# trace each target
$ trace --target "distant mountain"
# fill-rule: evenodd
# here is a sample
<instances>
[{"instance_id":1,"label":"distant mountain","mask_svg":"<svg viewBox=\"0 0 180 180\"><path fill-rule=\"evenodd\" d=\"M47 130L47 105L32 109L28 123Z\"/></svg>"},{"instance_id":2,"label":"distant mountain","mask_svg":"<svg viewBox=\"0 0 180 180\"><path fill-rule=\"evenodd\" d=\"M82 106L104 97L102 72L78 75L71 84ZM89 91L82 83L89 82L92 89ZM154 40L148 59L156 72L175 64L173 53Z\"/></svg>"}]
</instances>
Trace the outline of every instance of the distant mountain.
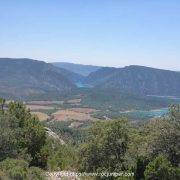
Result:
<instances>
[{"instance_id":1,"label":"distant mountain","mask_svg":"<svg viewBox=\"0 0 180 180\"><path fill-rule=\"evenodd\" d=\"M146 95L171 96L180 96L180 72L171 71L151 68L147 67L139 66L128 66L123 68L101 67L81 65L77 65L70 63L65 63L70 69L59 67L64 63L55 63L51 64L40 61L29 59L20 59L0 58L0 96L8 98L21 98L38 97L42 99L46 99L49 97L56 98L61 96L70 95L73 90L79 89L76 87L82 87L91 89L94 94L97 90L99 93L104 92L112 93L113 92L118 92L122 94L124 93L133 95L134 94L145 96ZM87 75L89 71L90 74L87 76L80 75L82 74ZM78 66L81 69L78 72ZM104 95L107 93L103 93Z\"/></svg>"},{"instance_id":2,"label":"distant mountain","mask_svg":"<svg viewBox=\"0 0 180 180\"><path fill-rule=\"evenodd\" d=\"M16 59L4 58L0 58L0 96L12 98L22 98L32 96L42 96L46 97L46 96L51 94L53 96L60 94L65 94L71 91L75 86L70 78L67 77L73 77L72 73L66 70L54 67L52 64L50 64L40 61L38 61L30 59Z\"/></svg>"},{"instance_id":3,"label":"distant mountain","mask_svg":"<svg viewBox=\"0 0 180 180\"><path fill-rule=\"evenodd\" d=\"M77 84L79 82L83 82L85 78L84 76L69 70L55 66L53 65L55 69L64 75L64 76L70 80L73 84Z\"/></svg>"},{"instance_id":4,"label":"distant mountain","mask_svg":"<svg viewBox=\"0 0 180 180\"><path fill-rule=\"evenodd\" d=\"M55 65L54 66L66 69L67 70L68 70L77 74L79 74L83 76L87 76L91 73L96 71L102 67L97 66L87 65L77 64L65 62L55 62L51 64Z\"/></svg>"},{"instance_id":5,"label":"distant mountain","mask_svg":"<svg viewBox=\"0 0 180 180\"><path fill-rule=\"evenodd\" d=\"M84 79L84 83L88 84L92 86L96 86L100 84L105 83L112 75L118 71L118 68L104 67L102 68L101 68L96 71L89 74L89 76L88 76Z\"/></svg>"},{"instance_id":6,"label":"distant mountain","mask_svg":"<svg viewBox=\"0 0 180 180\"><path fill-rule=\"evenodd\" d=\"M156 69L147 67L139 66L126 66L128 67L120 68L102 68L92 73L86 78L85 83L89 84L102 89L117 89L121 92L126 92L134 94L149 95L173 96L180 96L180 72L171 71L167 70Z\"/></svg>"}]
</instances>

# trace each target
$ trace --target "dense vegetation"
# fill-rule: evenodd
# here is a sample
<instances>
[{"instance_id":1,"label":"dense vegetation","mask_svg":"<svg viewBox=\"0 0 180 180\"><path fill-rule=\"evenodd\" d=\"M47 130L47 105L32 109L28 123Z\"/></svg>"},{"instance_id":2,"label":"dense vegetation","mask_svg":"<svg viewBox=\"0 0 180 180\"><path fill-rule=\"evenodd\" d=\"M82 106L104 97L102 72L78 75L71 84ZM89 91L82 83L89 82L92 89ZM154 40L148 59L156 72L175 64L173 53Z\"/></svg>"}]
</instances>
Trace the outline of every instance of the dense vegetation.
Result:
<instances>
[{"instance_id":1,"label":"dense vegetation","mask_svg":"<svg viewBox=\"0 0 180 180\"><path fill-rule=\"evenodd\" d=\"M0 179L14 179L18 180L29 179L45 179L44 175L46 171L51 171L70 170L78 172L97 173L106 172L110 173L127 172L134 173L134 175L128 179L165 180L175 180L180 178L180 171L179 167L180 159L180 106L171 106L168 117L161 118L148 121L138 126L129 123L127 119L121 118L121 119L101 121L93 123L89 128L87 126L80 129L74 130L68 127L69 124L60 124L53 122L48 125L61 137L71 137L66 139L64 146L59 140L49 136L46 131L43 124L38 121L37 117L33 116L25 107L21 102L10 102L7 106L4 99L0 99ZM108 179L122 179L122 177L108 177ZM102 179L106 177L93 177L97 179Z\"/></svg>"},{"instance_id":2,"label":"dense vegetation","mask_svg":"<svg viewBox=\"0 0 180 180\"><path fill-rule=\"evenodd\" d=\"M147 116L147 114L138 113L129 113L132 111L141 110L146 110L159 109L163 107L168 107L169 104L176 103L176 104L180 102L180 101L166 98L159 98L155 97L143 96L134 95L126 93L121 93L118 91L114 89L109 90L107 89L102 90L100 89L85 89L80 92L77 92L82 95L82 106L94 108L100 110L95 113L94 112L94 117L101 119L106 119L103 117L107 117L112 119L121 117L122 116L127 115L128 118L132 119L141 120L153 117L154 116ZM127 114L123 114L124 110L130 112Z\"/></svg>"},{"instance_id":3,"label":"dense vegetation","mask_svg":"<svg viewBox=\"0 0 180 180\"><path fill-rule=\"evenodd\" d=\"M90 130L90 135L86 143L83 144L80 149L80 165L79 170L89 172L113 172L128 171L134 172L134 178L138 180L143 179L155 180L153 179L171 180L171 179L175 180L180 178L180 171L179 167L180 159L180 111L179 106L172 106L170 110L170 117L163 119L156 119L148 122L139 128L134 127L129 125L127 120L117 120L104 122L100 122L94 125Z\"/></svg>"},{"instance_id":4,"label":"dense vegetation","mask_svg":"<svg viewBox=\"0 0 180 180\"><path fill-rule=\"evenodd\" d=\"M88 106L95 107L107 110L109 108L111 114L120 109L123 110L149 108L167 107L170 101L144 96L147 95L154 95L179 96L180 73L178 72L169 71L137 66L131 66L123 68L115 68L105 67L103 68L91 66L85 66L73 64L62 63L53 65L46 62L29 59L22 59L0 58L0 96L5 97L8 99L27 100L59 100L64 99L73 95L77 96L79 93L83 95L83 105ZM82 71L88 73L91 73L86 77L81 75ZM81 89L76 85L80 83ZM83 87L83 84L87 89L81 87ZM94 101L95 97L97 101ZM79 68L83 71L78 70Z\"/></svg>"},{"instance_id":5,"label":"dense vegetation","mask_svg":"<svg viewBox=\"0 0 180 180\"><path fill-rule=\"evenodd\" d=\"M64 141L76 145L74 144L78 144L83 143L87 136L87 127L91 126L89 122L85 123L80 127L82 128L71 128L70 125L73 122L71 121L66 122L62 121L51 121L49 122L44 122L44 125L51 129L54 132L60 136Z\"/></svg>"},{"instance_id":6,"label":"dense vegetation","mask_svg":"<svg viewBox=\"0 0 180 180\"><path fill-rule=\"evenodd\" d=\"M55 98L58 96L71 92L69 91L76 86L73 83L68 77L73 77L73 74L65 69L57 68L50 64L40 61L29 59L16 59L4 58L0 58L0 95L7 98L14 99L24 99L30 97L39 97L43 98L44 97Z\"/></svg>"},{"instance_id":7,"label":"dense vegetation","mask_svg":"<svg viewBox=\"0 0 180 180\"><path fill-rule=\"evenodd\" d=\"M105 89L106 90L97 89L95 90L91 90L84 92L84 96L82 100L82 103L88 107L92 107L103 110L107 110L114 111L118 112L119 111L135 109L139 110L146 109L150 109L164 107L162 106L166 107L168 106L167 101L164 101L160 99L156 99L154 98L134 95L126 93L122 93L118 91L113 89L109 90Z\"/></svg>"},{"instance_id":8,"label":"dense vegetation","mask_svg":"<svg viewBox=\"0 0 180 180\"><path fill-rule=\"evenodd\" d=\"M65 168L69 167L71 158L73 159L76 156L72 155L76 152L72 153L71 148L67 145L63 145L58 141L54 139L49 137L46 132L44 127L35 116L31 115L30 111L26 109L22 103L18 102L10 102L5 108L5 100L0 98L0 162L0 179L15 179L19 180L30 179L44 179L44 170L52 170L60 168ZM58 153L60 156L56 159Z\"/></svg>"},{"instance_id":9,"label":"dense vegetation","mask_svg":"<svg viewBox=\"0 0 180 180\"><path fill-rule=\"evenodd\" d=\"M96 71L102 67L97 66L87 65L77 64L65 62L56 62L51 64L55 65L54 66L66 69L66 70L71 71L75 73L79 74L83 76L87 76L91 73Z\"/></svg>"},{"instance_id":10,"label":"dense vegetation","mask_svg":"<svg viewBox=\"0 0 180 180\"><path fill-rule=\"evenodd\" d=\"M147 67L139 66L126 66L128 67L120 68L102 68L90 74L85 81L86 83L102 89L116 89L122 92L127 92L135 94L145 95L178 96L180 95L179 91L180 85L180 72L176 72L172 71L157 69Z\"/></svg>"}]
</instances>

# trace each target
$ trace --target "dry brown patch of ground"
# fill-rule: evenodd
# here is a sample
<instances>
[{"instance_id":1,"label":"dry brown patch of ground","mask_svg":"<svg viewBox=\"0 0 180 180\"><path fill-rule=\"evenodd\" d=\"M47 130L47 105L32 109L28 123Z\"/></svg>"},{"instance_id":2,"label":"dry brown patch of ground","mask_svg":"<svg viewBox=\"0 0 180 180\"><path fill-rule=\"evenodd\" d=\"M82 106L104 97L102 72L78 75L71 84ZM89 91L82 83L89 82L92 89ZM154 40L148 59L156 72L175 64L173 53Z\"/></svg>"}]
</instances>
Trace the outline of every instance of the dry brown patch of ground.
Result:
<instances>
[{"instance_id":1,"label":"dry brown patch of ground","mask_svg":"<svg viewBox=\"0 0 180 180\"><path fill-rule=\"evenodd\" d=\"M79 99L72 99L67 101L67 103L74 104L79 104L81 101L80 97Z\"/></svg>"},{"instance_id":2,"label":"dry brown patch of ground","mask_svg":"<svg viewBox=\"0 0 180 180\"><path fill-rule=\"evenodd\" d=\"M55 108L51 106L41 105L26 105L26 107L32 111L39 110L51 110Z\"/></svg>"},{"instance_id":3,"label":"dry brown patch of ground","mask_svg":"<svg viewBox=\"0 0 180 180\"><path fill-rule=\"evenodd\" d=\"M89 114L95 112L99 111L98 110L90 108L71 108L69 109L75 112L84 113Z\"/></svg>"},{"instance_id":4,"label":"dry brown patch of ground","mask_svg":"<svg viewBox=\"0 0 180 180\"><path fill-rule=\"evenodd\" d=\"M63 104L63 101L30 101L25 104L32 105L48 105L59 104Z\"/></svg>"},{"instance_id":5,"label":"dry brown patch of ground","mask_svg":"<svg viewBox=\"0 0 180 180\"><path fill-rule=\"evenodd\" d=\"M31 114L36 115L40 121L45 121L49 119L49 116L47 114L40 112L31 112Z\"/></svg>"},{"instance_id":6,"label":"dry brown patch of ground","mask_svg":"<svg viewBox=\"0 0 180 180\"><path fill-rule=\"evenodd\" d=\"M90 114L80 112L76 112L72 110L68 109L64 110L60 110L53 114L54 120L63 121L71 120L84 121L92 120L93 119L90 115Z\"/></svg>"}]
</instances>

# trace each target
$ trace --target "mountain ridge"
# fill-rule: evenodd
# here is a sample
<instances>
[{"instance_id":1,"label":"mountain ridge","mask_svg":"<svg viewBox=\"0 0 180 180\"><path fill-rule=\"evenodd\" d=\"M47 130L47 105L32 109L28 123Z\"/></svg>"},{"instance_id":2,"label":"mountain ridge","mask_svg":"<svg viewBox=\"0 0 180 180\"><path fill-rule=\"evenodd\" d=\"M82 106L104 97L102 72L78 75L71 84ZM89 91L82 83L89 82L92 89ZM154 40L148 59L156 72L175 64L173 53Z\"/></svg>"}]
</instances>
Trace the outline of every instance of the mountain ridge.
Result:
<instances>
[{"instance_id":1,"label":"mountain ridge","mask_svg":"<svg viewBox=\"0 0 180 180\"><path fill-rule=\"evenodd\" d=\"M65 69L81 75L84 76L88 76L90 73L95 71L101 68L101 66L88 65L78 64L66 62L53 62L52 64L57 67L63 68Z\"/></svg>"},{"instance_id":2,"label":"mountain ridge","mask_svg":"<svg viewBox=\"0 0 180 180\"><path fill-rule=\"evenodd\" d=\"M119 91L119 93L126 93L142 95L150 95L173 96L180 96L180 72L176 71L159 69L143 66L134 65L126 66L122 68L108 67L93 67L92 71L88 76L84 76L73 71L68 70L60 67L55 66L51 63L47 63L43 61L36 60L25 58L0 58L0 94L4 96L16 97L20 97L38 95L49 93L53 96L57 94L66 94L70 92L74 89L78 88L77 84L79 81L82 85L84 83L87 87L96 89L109 91L114 90ZM86 65L82 65L82 66L86 68Z\"/></svg>"},{"instance_id":3,"label":"mountain ridge","mask_svg":"<svg viewBox=\"0 0 180 180\"><path fill-rule=\"evenodd\" d=\"M106 89L118 89L121 91L130 92L130 93L146 95L180 95L179 88L180 90L180 72L177 71L165 70L153 68L143 66L131 65L132 66L127 66L123 68L102 68L92 73L86 78L85 82L96 87L100 87Z\"/></svg>"},{"instance_id":4,"label":"mountain ridge","mask_svg":"<svg viewBox=\"0 0 180 180\"><path fill-rule=\"evenodd\" d=\"M51 93L58 94L63 94L68 92L72 90L71 89L75 88L75 86L72 81L71 81L65 76L64 71L66 70L57 69L52 65L48 63L42 62L44 61L35 60L24 58L19 59L7 58L0 58L0 93L4 95L6 97L19 98L29 96L45 94Z\"/></svg>"}]
</instances>

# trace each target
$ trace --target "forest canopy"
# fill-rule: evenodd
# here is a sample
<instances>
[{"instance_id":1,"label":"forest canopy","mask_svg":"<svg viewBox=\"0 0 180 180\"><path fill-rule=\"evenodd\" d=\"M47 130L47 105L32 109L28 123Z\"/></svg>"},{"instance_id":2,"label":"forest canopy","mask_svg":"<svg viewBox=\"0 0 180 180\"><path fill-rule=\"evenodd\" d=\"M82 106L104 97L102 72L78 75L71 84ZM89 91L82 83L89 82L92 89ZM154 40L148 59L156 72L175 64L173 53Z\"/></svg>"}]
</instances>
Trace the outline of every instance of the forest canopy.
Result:
<instances>
[{"instance_id":1,"label":"forest canopy","mask_svg":"<svg viewBox=\"0 0 180 180\"><path fill-rule=\"evenodd\" d=\"M10 178L11 179L44 179L45 172L50 171L55 171L70 170L78 172L96 173L107 172L131 172L135 175L130 179L143 179L152 180L157 179L168 180L172 180L180 179L180 171L179 167L180 157L180 106L176 105L171 106L167 117L150 120L138 126L130 122L124 118L114 120L100 121L92 123L85 131L78 132L85 136L83 140L78 142L67 141L63 145L60 141L49 136L45 129L45 125L40 122L37 117L31 114L30 110L26 108L24 104L20 102L14 102L6 103L5 99L0 99L0 179ZM77 133L71 133L71 137L77 135ZM120 177L112 177L112 179L117 179ZM63 136L63 131L61 131L61 135Z\"/></svg>"}]
</instances>

